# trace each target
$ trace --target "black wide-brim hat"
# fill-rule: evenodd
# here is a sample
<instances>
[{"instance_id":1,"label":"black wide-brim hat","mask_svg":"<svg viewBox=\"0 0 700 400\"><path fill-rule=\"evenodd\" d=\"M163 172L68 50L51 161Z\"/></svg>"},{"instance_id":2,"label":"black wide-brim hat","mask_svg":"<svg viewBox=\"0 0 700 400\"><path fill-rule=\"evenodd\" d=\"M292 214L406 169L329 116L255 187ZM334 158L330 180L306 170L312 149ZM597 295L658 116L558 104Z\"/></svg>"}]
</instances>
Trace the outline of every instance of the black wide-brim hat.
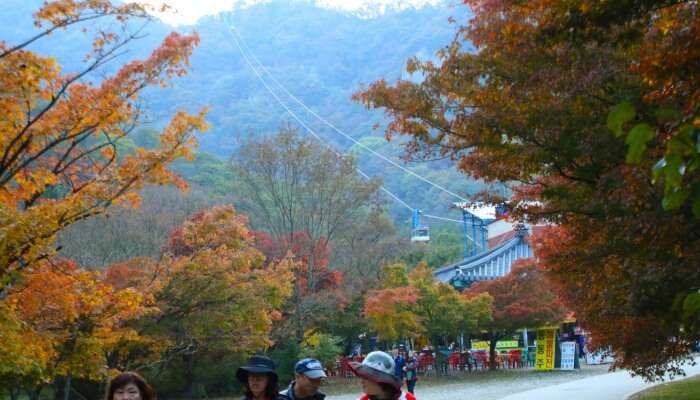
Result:
<instances>
[{"instance_id":1,"label":"black wide-brim hat","mask_svg":"<svg viewBox=\"0 0 700 400\"><path fill-rule=\"evenodd\" d=\"M350 362L349 366L353 373L358 376L369 380L376 383L384 383L393 386L396 390L400 391L403 383L398 377L393 374L386 373L370 367L364 364L356 362Z\"/></svg>"},{"instance_id":2,"label":"black wide-brim hat","mask_svg":"<svg viewBox=\"0 0 700 400\"><path fill-rule=\"evenodd\" d=\"M236 379L244 385L248 384L248 376L250 373L259 374L267 374L273 378L273 383L277 383L278 376L275 370L275 366L274 361L267 357L257 355L251 357L246 365L239 367L236 372Z\"/></svg>"}]
</instances>

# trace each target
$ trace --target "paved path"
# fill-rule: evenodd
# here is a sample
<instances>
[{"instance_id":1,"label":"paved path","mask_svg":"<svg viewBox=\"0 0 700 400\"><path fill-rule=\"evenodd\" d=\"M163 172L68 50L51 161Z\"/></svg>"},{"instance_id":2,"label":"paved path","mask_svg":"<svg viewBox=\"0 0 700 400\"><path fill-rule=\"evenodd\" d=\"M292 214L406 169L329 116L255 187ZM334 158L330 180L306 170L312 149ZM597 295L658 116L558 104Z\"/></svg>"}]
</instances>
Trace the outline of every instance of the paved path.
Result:
<instances>
[{"instance_id":1,"label":"paved path","mask_svg":"<svg viewBox=\"0 0 700 400\"><path fill-rule=\"evenodd\" d=\"M416 389L417 400L460 400L464 399L475 400L497 400L510 394L529 390L535 387L541 387L555 385L573 380L607 373L607 366L593 366L574 371L563 371L537 372L531 369L527 370L501 370L490 372L482 372L463 375L452 380L442 381L419 380ZM360 391L359 380L356 384L357 389L345 394L331 394L325 400L358 400Z\"/></svg>"},{"instance_id":2,"label":"paved path","mask_svg":"<svg viewBox=\"0 0 700 400\"><path fill-rule=\"evenodd\" d=\"M628 371L620 371L591 377L518 393L504 397L500 400L553 400L557 399L574 400L586 400L590 399L601 400L624 400L630 395L655 385L659 383L646 383L641 377L631 377ZM686 378L700 374L700 359L696 358L696 366L685 366Z\"/></svg>"},{"instance_id":3,"label":"paved path","mask_svg":"<svg viewBox=\"0 0 700 400\"><path fill-rule=\"evenodd\" d=\"M493 400L624 400L627 396L655 385L645 383L642 378L630 376L629 372L623 371L611 373L607 372L607 366L589 366L577 371L564 371L538 372L530 370L499 371L465 376L464 380L436 383L430 385L418 383L416 394L418 400L460 400L464 399ZM337 394L328 396L326 400L355 400L359 398L359 382L358 391L352 394ZM685 367L687 377L700 374L700 358L696 358L697 365Z\"/></svg>"}]
</instances>

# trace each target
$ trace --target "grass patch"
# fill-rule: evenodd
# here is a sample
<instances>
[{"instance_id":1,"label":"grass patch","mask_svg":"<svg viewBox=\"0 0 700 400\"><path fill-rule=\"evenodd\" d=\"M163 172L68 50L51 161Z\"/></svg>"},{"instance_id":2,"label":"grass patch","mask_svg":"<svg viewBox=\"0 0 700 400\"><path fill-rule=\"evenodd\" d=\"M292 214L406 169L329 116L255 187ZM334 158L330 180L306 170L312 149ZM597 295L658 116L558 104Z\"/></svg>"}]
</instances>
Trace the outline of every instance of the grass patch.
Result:
<instances>
[{"instance_id":1,"label":"grass patch","mask_svg":"<svg viewBox=\"0 0 700 400\"><path fill-rule=\"evenodd\" d=\"M661 384L636 394L629 398L631 400L694 400L700 399L700 376L690 378Z\"/></svg>"}]
</instances>

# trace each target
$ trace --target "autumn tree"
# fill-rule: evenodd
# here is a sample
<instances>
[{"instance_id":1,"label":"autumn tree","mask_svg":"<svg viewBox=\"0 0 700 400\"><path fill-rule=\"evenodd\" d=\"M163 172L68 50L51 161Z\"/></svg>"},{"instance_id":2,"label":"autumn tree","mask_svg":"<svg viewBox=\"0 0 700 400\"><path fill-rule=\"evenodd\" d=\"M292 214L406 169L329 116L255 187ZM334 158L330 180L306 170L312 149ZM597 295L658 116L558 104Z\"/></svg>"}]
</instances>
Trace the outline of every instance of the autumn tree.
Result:
<instances>
[{"instance_id":1,"label":"autumn tree","mask_svg":"<svg viewBox=\"0 0 700 400\"><path fill-rule=\"evenodd\" d=\"M486 293L492 297L493 301L491 307L492 321L481 326L488 334L490 345L490 369L496 369L495 359L496 344L498 340L513 335L518 329L527 328L536 328L559 324L565 317L566 309L551 284L546 278L542 270L534 264L533 259L516 263L509 274L495 280L477 282L463 293L466 298L482 295Z\"/></svg>"},{"instance_id":2,"label":"autumn tree","mask_svg":"<svg viewBox=\"0 0 700 400\"><path fill-rule=\"evenodd\" d=\"M409 275L409 285L416 290L418 297L415 309L422 321L426 334L430 338L434 345L447 344L447 338L457 338L463 333L475 332L491 319L491 309L492 299L487 295L481 295L468 298L461 297L459 292L450 285L436 280L432 272L425 263L420 263Z\"/></svg>"},{"instance_id":3,"label":"autumn tree","mask_svg":"<svg viewBox=\"0 0 700 400\"><path fill-rule=\"evenodd\" d=\"M421 264L408 274L404 265L394 264L384 267L383 288L367 292L364 311L370 326L383 340L395 340L406 337L426 336L436 345L443 343L447 337L455 338L465 332L474 332L489 321L491 317L491 299L488 293L466 298L448 284L436 281L431 271L425 264Z\"/></svg>"},{"instance_id":4,"label":"autumn tree","mask_svg":"<svg viewBox=\"0 0 700 400\"><path fill-rule=\"evenodd\" d=\"M323 290L328 283L328 256L332 242L339 233L354 223L364 206L368 205L380 185L376 179L365 181L358 176L354 159L350 157L344 157L316 142L300 137L296 131L290 128L283 128L277 135L267 138L253 139L242 145L232 159L232 166L243 182L241 197L250 200L241 206L250 212L251 216L269 235L279 254L285 254L288 250L300 261L294 293L291 300L290 315L294 333L299 341L314 318L327 314L323 309L328 303L328 291Z\"/></svg>"},{"instance_id":5,"label":"autumn tree","mask_svg":"<svg viewBox=\"0 0 700 400\"><path fill-rule=\"evenodd\" d=\"M460 28L454 42L438 53L439 62L410 59L407 69L416 79L374 83L354 97L369 107L384 108L391 119L385 134L409 136L408 154L416 157L440 155L455 157L461 170L477 178L511 183L514 196L509 202L514 218L555 224L539 242L535 250L551 279L557 283L582 324L590 329L599 346L612 345L618 357L617 364L651 378L678 371L678 363L686 361L689 347L700 338L697 301L700 284L700 219L695 211L698 191L698 116L697 53L698 27L697 2L605 1L550 1L466 0L475 17ZM503 201L492 194L486 199Z\"/></svg>"},{"instance_id":6,"label":"autumn tree","mask_svg":"<svg viewBox=\"0 0 700 400\"><path fill-rule=\"evenodd\" d=\"M171 366L174 360L181 361L184 385L191 395L195 383L193 372L197 361L207 354L231 354L244 356L256 350L269 347L272 343L269 336L273 321L281 317L280 308L291 292L293 263L286 259L265 264L265 257L255 248L252 236L247 227L247 218L235 212L232 206L217 206L197 213L172 232L165 252L160 259L142 260L139 270L135 274L125 273L122 265L116 265L107 272L116 285L132 287L151 294L157 312L137 322L139 334L159 339L163 345L159 357L154 363L142 360L120 360L121 368L131 361L133 366L145 367L155 365L161 370ZM127 352L130 356L139 355Z\"/></svg>"},{"instance_id":7,"label":"autumn tree","mask_svg":"<svg viewBox=\"0 0 700 400\"><path fill-rule=\"evenodd\" d=\"M0 305L5 323L0 328L2 355L0 359L0 383L26 390L31 398L38 398L43 388L60 377L65 379L64 389L66 396L70 393L72 377L101 381L107 378L109 371L105 369L105 354L113 350L122 339L138 335L125 322L142 316L145 312L143 294L129 288L116 289L106 282L100 273L80 269L74 262L58 259L48 259L39 263L35 269L26 275L21 287L13 289Z\"/></svg>"},{"instance_id":8,"label":"autumn tree","mask_svg":"<svg viewBox=\"0 0 700 400\"><path fill-rule=\"evenodd\" d=\"M372 209L357 218L355 223L337 234L332 256L334 263L343 271L345 278L344 285L349 292L362 293L371 288L376 288L380 281L382 268L386 264L397 261L408 245L408 240L399 236L396 228L391 220L381 207L372 207Z\"/></svg>"},{"instance_id":9,"label":"autumn tree","mask_svg":"<svg viewBox=\"0 0 700 400\"><path fill-rule=\"evenodd\" d=\"M345 338L347 354L351 351L350 347L364 333L368 332L368 322L363 313L366 291L378 288L381 278L382 266L397 260L409 241L399 236L393 224L380 206L373 206L369 211L358 216L354 224L338 233L334 242L330 262L335 266L335 270L342 272L343 278L337 292L342 312L332 312L325 320L319 321L318 328L326 332Z\"/></svg>"},{"instance_id":10,"label":"autumn tree","mask_svg":"<svg viewBox=\"0 0 700 400\"><path fill-rule=\"evenodd\" d=\"M56 234L71 223L102 213L111 204L138 205L137 190L148 184L175 184L183 188L186 184L166 168L173 159L190 156L190 149L194 143L193 132L206 129L202 113L194 115L178 111L160 135L158 147L151 149L139 148L129 155L119 155L119 142L137 126L141 112L137 97L147 86L166 85L170 78L185 74L190 56L199 39L197 35L169 34L147 59L130 61L112 75L104 76L103 67L122 54L139 33L130 30L128 22L134 18L148 18L146 7L133 3L113 4L108 0L73 1L56 0L47 2L34 15L35 24L40 30L36 35L16 44L0 41L0 109L3 116L0 126L0 293L4 293L24 271L53 254ZM34 53L27 47L59 30L79 28L80 24L93 34L92 48L86 51L84 69L69 74L63 73L54 58ZM109 17L116 22L111 30L97 28L93 33L87 22Z\"/></svg>"}]
</instances>

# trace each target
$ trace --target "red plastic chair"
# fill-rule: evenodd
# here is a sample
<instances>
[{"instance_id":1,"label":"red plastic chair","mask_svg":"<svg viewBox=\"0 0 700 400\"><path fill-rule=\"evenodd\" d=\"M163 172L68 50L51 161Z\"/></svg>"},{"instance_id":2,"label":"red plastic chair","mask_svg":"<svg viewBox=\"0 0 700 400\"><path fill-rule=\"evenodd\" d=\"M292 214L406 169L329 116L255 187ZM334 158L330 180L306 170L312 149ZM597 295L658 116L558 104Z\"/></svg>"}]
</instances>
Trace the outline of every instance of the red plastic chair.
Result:
<instances>
[{"instance_id":1,"label":"red plastic chair","mask_svg":"<svg viewBox=\"0 0 700 400\"><path fill-rule=\"evenodd\" d=\"M347 357L341 357L340 361L339 374L341 376L347 378L353 377L354 375L351 370L349 365L350 359Z\"/></svg>"},{"instance_id":2,"label":"red plastic chair","mask_svg":"<svg viewBox=\"0 0 700 400\"><path fill-rule=\"evenodd\" d=\"M508 353L508 367L511 368L521 368L522 366L522 359L521 350L517 349L519 350L510 350Z\"/></svg>"},{"instance_id":3,"label":"red plastic chair","mask_svg":"<svg viewBox=\"0 0 700 400\"><path fill-rule=\"evenodd\" d=\"M475 368L477 371L479 368L483 369L487 369L488 367L489 356L488 355L485 351L476 351L472 354L476 363Z\"/></svg>"},{"instance_id":4,"label":"red plastic chair","mask_svg":"<svg viewBox=\"0 0 700 400\"><path fill-rule=\"evenodd\" d=\"M436 370L434 357L432 355L421 353L418 358L418 372L421 372L427 375L433 374Z\"/></svg>"},{"instance_id":5,"label":"red plastic chair","mask_svg":"<svg viewBox=\"0 0 700 400\"><path fill-rule=\"evenodd\" d=\"M448 359L448 365L451 370L455 370L457 371L461 369L461 366L460 353L456 352L452 352L454 353L451 353Z\"/></svg>"}]
</instances>

